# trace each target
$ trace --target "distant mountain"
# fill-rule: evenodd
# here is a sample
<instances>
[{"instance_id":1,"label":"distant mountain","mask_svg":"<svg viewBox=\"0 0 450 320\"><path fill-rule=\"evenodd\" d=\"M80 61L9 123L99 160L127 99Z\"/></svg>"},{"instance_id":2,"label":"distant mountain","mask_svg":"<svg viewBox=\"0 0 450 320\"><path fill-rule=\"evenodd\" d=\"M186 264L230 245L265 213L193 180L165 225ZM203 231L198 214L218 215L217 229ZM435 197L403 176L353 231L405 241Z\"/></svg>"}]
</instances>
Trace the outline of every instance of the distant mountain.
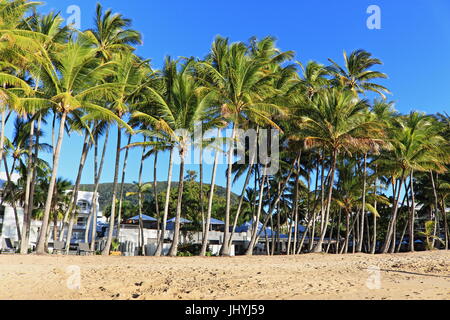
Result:
<instances>
[{"instance_id":1,"label":"distant mountain","mask_svg":"<svg viewBox=\"0 0 450 320\"><path fill-rule=\"evenodd\" d=\"M102 211L111 204L112 199L112 195L113 183L103 183L99 185L99 204ZM124 183L124 197L132 203L136 205L138 204L137 197L127 197L125 196L127 192L137 192L137 188L134 184L130 183ZM225 198L226 196L226 188L216 185L214 192L217 196ZM167 181L161 181L157 183L157 192L160 193L165 192L167 188ZM94 191L94 184L81 184L80 187L80 191ZM144 195L144 201L149 201L153 199L153 188L151 188L149 192ZM239 201L239 196L232 192L232 203L234 204ZM178 182L171 182L171 189L174 190L178 188ZM119 198L120 186L120 182L117 188L117 195ZM210 184L204 184L205 188L209 188ZM207 196L205 192L205 197Z\"/></svg>"}]
</instances>

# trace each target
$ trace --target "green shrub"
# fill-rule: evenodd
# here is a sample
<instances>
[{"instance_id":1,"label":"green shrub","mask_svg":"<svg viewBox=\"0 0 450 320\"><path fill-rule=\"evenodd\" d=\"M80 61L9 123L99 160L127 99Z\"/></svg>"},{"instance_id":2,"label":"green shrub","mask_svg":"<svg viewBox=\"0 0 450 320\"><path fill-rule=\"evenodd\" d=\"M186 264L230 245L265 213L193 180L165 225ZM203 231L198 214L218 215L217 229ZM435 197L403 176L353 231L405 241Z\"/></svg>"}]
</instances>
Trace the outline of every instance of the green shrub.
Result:
<instances>
[{"instance_id":1,"label":"green shrub","mask_svg":"<svg viewBox=\"0 0 450 320\"><path fill-rule=\"evenodd\" d=\"M116 238L112 240L111 247L112 251L116 252L119 251L120 245L120 241Z\"/></svg>"},{"instance_id":2,"label":"green shrub","mask_svg":"<svg viewBox=\"0 0 450 320\"><path fill-rule=\"evenodd\" d=\"M178 251L177 256L196 256L200 255L202 245L200 244L180 244L178 248ZM209 249L209 247L207 247L206 256L210 256L212 255Z\"/></svg>"}]
</instances>

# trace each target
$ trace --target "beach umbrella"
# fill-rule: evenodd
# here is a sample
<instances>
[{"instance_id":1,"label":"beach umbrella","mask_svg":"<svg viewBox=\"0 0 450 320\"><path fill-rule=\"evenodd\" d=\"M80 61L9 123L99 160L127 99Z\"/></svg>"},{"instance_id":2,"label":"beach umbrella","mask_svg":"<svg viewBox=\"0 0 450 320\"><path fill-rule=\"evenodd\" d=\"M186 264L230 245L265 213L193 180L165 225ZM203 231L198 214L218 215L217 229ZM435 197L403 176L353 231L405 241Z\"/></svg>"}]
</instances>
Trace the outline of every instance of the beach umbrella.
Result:
<instances>
[{"instance_id":1,"label":"beach umbrella","mask_svg":"<svg viewBox=\"0 0 450 320\"><path fill-rule=\"evenodd\" d=\"M156 221L158 220L154 218L146 215L142 215L142 220L145 221ZM138 215L136 216L135 216L129 219L129 220L138 221L139 221L139 215Z\"/></svg>"},{"instance_id":2,"label":"beach umbrella","mask_svg":"<svg viewBox=\"0 0 450 320\"><path fill-rule=\"evenodd\" d=\"M186 223L192 223L192 221L182 218L180 218L180 222L181 224ZM175 218L171 218L173 219L170 219L166 222L171 223L175 223Z\"/></svg>"},{"instance_id":3,"label":"beach umbrella","mask_svg":"<svg viewBox=\"0 0 450 320\"><path fill-rule=\"evenodd\" d=\"M210 224L213 225L223 225L226 224L222 221L214 218L210 218Z\"/></svg>"}]
</instances>

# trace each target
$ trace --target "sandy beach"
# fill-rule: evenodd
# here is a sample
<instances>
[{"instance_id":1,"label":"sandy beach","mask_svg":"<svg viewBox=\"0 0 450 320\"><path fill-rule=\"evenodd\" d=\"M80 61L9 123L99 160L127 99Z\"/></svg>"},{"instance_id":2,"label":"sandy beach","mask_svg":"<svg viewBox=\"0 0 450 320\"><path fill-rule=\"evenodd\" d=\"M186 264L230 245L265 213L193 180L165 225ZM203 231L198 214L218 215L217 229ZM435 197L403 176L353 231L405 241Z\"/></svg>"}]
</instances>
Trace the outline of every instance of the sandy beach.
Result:
<instances>
[{"instance_id":1,"label":"sandy beach","mask_svg":"<svg viewBox=\"0 0 450 320\"><path fill-rule=\"evenodd\" d=\"M450 299L450 252L437 251L388 255L373 255L359 254L341 256L337 255L312 254L296 256L264 256L219 258L181 257L177 258L77 256L38 256L0 255L0 299L268 299L438 299L443 300Z\"/></svg>"}]
</instances>

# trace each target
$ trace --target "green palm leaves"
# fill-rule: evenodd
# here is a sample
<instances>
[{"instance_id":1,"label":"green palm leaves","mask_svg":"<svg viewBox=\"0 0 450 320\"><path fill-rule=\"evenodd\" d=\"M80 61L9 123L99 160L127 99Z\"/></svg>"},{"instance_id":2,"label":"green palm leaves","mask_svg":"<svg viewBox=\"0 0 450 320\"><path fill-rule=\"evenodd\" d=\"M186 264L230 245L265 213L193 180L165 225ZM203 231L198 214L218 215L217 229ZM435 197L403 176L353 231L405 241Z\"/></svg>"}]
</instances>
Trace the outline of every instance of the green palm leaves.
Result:
<instances>
[{"instance_id":1,"label":"green palm leaves","mask_svg":"<svg viewBox=\"0 0 450 320\"><path fill-rule=\"evenodd\" d=\"M130 29L131 20L123 17L122 15L117 13L115 14L109 9L104 12L101 5L97 3L95 22L95 29L88 30L85 34L96 46L100 57L105 61L112 59L113 53L121 52L134 51L133 45L137 45L142 43L141 34L137 31Z\"/></svg>"},{"instance_id":2,"label":"green palm leaves","mask_svg":"<svg viewBox=\"0 0 450 320\"><path fill-rule=\"evenodd\" d=\"M378 161L385 170L397 170L398 176L403 169L407 176L411 170L416 171L427 171L432 170L436 172L442 173L446 171L445 163L449 162L448 147L448 143L440 134L440 129L432 117L416 112L412 112L407 116L396 118L390 131L389 141L392 147L389 152L384 153Z\"/></svg>"},{"instance_id":3,"label":"green palm leaves","mask_svg":"<svg viewBox=\"0 0 450 320\"><path fill-rule=\"evenodd\" d=\"M369 119L365 116L365 112L368 107L367 101L355 99L352 93L334 88L325 91L317 96L312 102L304 107L304 112L306 115L300 118L299 126L303 129L303 137L306 145L310 147L321 147L338 153L342 152L350 154L354 151L359 150L381 140L382 128L378 122Z\"/></svg>"},{"instance_id":4,"label":"green palm leaves","mask_svg":"<svg viewBox=\"0 0 450 320\"><path fill-rule=\"evenodd\" d=\"M381 65L382 63L379 59L373 58L371 54L364 50L356 50L348 56L344 50L344 59L345 65L344 69L331 59L328 60L333 64L329 67L329 71L334 75L335 84L352 91L356 95L368 91L372 91L378 93L385 99L384 93L390 93L389 90L381 85L372 82L373 79L382 78L387 78L386 74L376 71L371 70L370 68L376 65Z\"/></svg>"},{"instance_id":5,"label":"green palm leaves","mask_svg":"<svg viewBox=\"0 0 450 320\"><path fill-rule=\"evenodd\" d=\"M141 174L145 158L170 151L167 179L166 201L161 223L164 230L169 213L169 201L174 157L180 157L178 197L175 215L175 234L170 255L176 255L183 202L186 156L191 148L201 149L207 142L192 141L199 128L217 130L219 142L223 129L232 129L232 135L225 140L233 147L244 129L252 129L261 137L267 128L277 128L281 135L279 171L275 180L264 177L268 166L252 161L250 165L237 165L233 148L226 149L226 203L221 210L225 223L224 244L220 254L230 255L230 218L237 224L248 186L252 181L254 186L249 194L259 195L252 208L255 217L273 225L273 217L297 225L304 223L312 238L320 236L314 251L321 251L325 235L331 235L343 211L346 216L346 246L351 237L358 237L358 251L370 242L375 253L380 229L388 228L383 251L391 250L400 216L405 212L400 200L403 195L408 204L410 240L414 238L415 196L418 182L432 180L434 200L428 204L436 215L448 204L449 124L448 115L430 116L415 112L400 115L384 97L390 91L379 83L388 76L377 69L383 63L364 49L345 54L342 66L330 59L329 67L313 60L307 63L294 62L294 52L279 50L273 37L231 43L227 38L217 36L205 58L166 58L162 71L153 70L149 61L135 55L135 47L142 43L141 33L131 28L131 20L97 4L93 28L82 32L63 26L63 20L58 13L41 14L35 9L39 3L25 0L0 0L0 111L1 115L0 164L5 150L13 160L12 173L18 169L27 179L25 186L18 184L15 198L23 200L26 214L39 207L43 220L43 229L47 231L58 197L58 166L66 132L83 132L85 138L76 182L67 213L74 207L86 157L93 146L96 159L100 134L117 124L117 137L110 225L104 254L108 254L117 222L115 216L118 178L122 150L132 148L144 148L141 160ZM51 148L40 141L48 115L52 115L52 164L46 165L37 155ZM7 140L4 129L11 116L22 120L20 139ZM233 183L244 176L246 181L238 207L235 211L231 200ZM206 217L202 209L203 229L211 215L214 195L211 191ZM392 188L392 202L388 203L381 187L389 181ZM124 127L135 141L124 147L121 141ZM36 180L48 190L33 200ZM296 233L294 240L301 239L293 250L300 253L306 237ZM37 253L45 252L46 235L41 232ZM215 183L219 152L217 147L211 183ZM52 176L43 183L37 174L50 170ZM372 103L364 99L368 92L381 97ZM252 253L258 237L254 232L248 252ZM139 196L150 185L139 180ZM164 232L160 232L157 254L161 254ZM102 164L95 171L96 185L100 182ZM203 160L199 160L200 178L203 185ZM375 228L379 216L383 223L382 228ZM368 221L368 213L373 215L372 227ZM256 149L265 147L257 140ZM22 251L27 252L27 237Z\"/></svg>"}]
</instances>

